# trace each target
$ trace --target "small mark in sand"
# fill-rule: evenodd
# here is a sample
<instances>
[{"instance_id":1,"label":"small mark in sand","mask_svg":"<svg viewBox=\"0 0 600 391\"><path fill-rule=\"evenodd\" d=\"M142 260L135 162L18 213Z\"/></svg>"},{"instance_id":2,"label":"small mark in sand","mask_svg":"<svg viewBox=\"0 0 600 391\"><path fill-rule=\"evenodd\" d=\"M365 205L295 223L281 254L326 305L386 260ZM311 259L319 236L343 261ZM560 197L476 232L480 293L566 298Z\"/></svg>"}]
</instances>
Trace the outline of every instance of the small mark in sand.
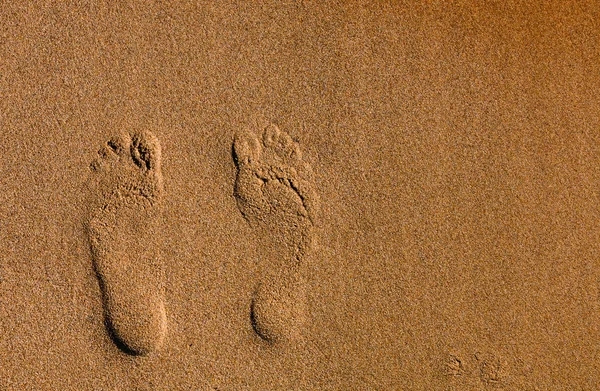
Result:
<instances>
[{"instance_id":1,"label":"small mark in sand","mask_svg":"<svg viewBox=\"0 0 600 391\"><path fill-rule=\"evenodd\" d=\"M481 381L486 384L494 384L502 382L507 377L507 364L502 358L491 354L486 355L476 352L475 357L479 364L479 376Z\"/></svg>"},{"instance_id":2,"label":"small mark in sand","mask_svg":"<svg viewBox=\"0 0 600 391\"><path fill-rule=\"evenodd\" d=\"M464 369L462 361L456 356L451 354L448 359L445 365L445 375L450 376L462 376L464 372Z\"/></svg>"}]
</instances>

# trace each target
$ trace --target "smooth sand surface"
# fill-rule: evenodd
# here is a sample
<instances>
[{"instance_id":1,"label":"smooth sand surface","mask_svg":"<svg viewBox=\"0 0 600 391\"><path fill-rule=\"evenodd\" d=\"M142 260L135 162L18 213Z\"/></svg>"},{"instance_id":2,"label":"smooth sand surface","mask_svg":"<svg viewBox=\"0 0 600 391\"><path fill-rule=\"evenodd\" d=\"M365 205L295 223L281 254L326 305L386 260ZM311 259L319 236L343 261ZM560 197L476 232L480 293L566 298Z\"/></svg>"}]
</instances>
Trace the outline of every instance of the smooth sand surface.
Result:
<instances>
[{"instance_id":1,"label":"smooth sand surface","mask_svg":"<svg viewBox=\"0 0 600 391\"><path fill-rule=\"evenodd\" d=\"M0 390L494 390L600 390L600 7L596 1L557 1L424 3L419 1L323 2L125 2L9 1L0 6ZM300 338L274 338L256 333L250 307L271 265L287 259L281 246L293 228L276 229L268 242L270 224L252 224L241 211L235 190L237 170L233 140L259 116L276 125L302 151L302 159L311 166L321 209L313 227L311 250L301 254L304 312L272 333L286 335L287 326L299 328ZM158 227L144 232L131 248L120 239L136 237L136 222L127 226L127 237L115 228L124 265L135 265L115 278L119 295L137 294L142 309L121 312L125 338L137 352L127 351L110 336L103 293L90 246L89 219L98 198L90 165L113 136L147 130L160 142L163 189ZM277 179L267 203L274 212L293 182L282 174L272 174L265 182ZM141 249L157 250L150 262L164 268L164 276L139 263ZM143 169L144 150L125 155L130 170ZM164 298L165 324L157 304ZM154 276L151 284L140 269Z\"/></svg>"}]
</instances>

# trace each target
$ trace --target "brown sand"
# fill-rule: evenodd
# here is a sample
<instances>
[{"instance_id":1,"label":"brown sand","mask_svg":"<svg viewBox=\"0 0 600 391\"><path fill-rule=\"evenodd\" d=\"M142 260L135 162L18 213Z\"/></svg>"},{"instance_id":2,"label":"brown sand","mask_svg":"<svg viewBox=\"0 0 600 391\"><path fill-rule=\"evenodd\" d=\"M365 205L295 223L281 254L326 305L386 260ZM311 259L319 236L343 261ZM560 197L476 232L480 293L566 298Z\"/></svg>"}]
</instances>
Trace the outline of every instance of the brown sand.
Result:
<instances>
[{"instance_id":1,"label":"brown sand","mask_svg":"<svg viewBox=\"0 0 600 391\"><path fill-rule=\"evenodd\" d=\"M0 8L0 390L600 390L600 7L596 1L485 2L4 2ZM95 180L89 165L112 136L144 130L155 135L162 149L162 219L156 229L146 229L141 216L140 241L109 259L122 259L132 277L115 277L117 294L138 294L147 305L121 307L126 337L137 352L127 352L108 335L106 308L89 241L90 208L102 193L90 189ZM276 125L301 149L303 161L312 166L321 211L310 230L309 251L290 238L308 220L283 173L264 180L270 215L260 214L254 225L234 191L239 168L234 161L233 139L259 116ZM302 268L305 312L277 309L280 288L271 288L266 304L266 335L258 335L251 321L251 303L263 281L281 281L264 275L295 260ZM156 333L158 302L164 299L166 321L164 335ZM296 327L299 338L272 338ZM150 264L137 250L148 249L157 254ZM130 165L145 154L124 155ZM292 245L302 257L290 257Z\"/></svg>"}]
</instances>

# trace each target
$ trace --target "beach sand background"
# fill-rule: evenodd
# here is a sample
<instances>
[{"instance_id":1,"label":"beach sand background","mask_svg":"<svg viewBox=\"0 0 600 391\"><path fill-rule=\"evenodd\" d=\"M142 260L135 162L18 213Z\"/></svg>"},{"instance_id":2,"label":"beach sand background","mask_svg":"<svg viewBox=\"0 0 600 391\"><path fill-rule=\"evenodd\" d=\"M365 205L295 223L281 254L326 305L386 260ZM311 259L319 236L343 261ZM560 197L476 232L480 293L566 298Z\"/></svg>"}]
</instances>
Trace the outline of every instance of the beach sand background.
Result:
<instances>
[{"instance_id":1,"label":"beach sand background","mask_svg":"<svg viewBox=\"0 0 600 391\"><path fill-rule=\"evenodd\" d=\"M133 2L5 1L0 8L0 390L594 390L600 388L600 197L600 6L594 1L506 2L294 2ZM166 271L166 296L169 331L162 350L144 357L129 356L113 344L105 329L101 295L84 229L88 212L90 164L99 148L116 132L129 129L148 129L160 139L165 190L163 226L150 245L160 247ZM315 249L306 261L310 310L303 345L267 344L254 334L249 318L250 300L265 249L239 211L233 192L236 170L232 157L233 136L257 115L263 115L294 138L313 167L322 206Z\"/></svg>"}]
</instances>

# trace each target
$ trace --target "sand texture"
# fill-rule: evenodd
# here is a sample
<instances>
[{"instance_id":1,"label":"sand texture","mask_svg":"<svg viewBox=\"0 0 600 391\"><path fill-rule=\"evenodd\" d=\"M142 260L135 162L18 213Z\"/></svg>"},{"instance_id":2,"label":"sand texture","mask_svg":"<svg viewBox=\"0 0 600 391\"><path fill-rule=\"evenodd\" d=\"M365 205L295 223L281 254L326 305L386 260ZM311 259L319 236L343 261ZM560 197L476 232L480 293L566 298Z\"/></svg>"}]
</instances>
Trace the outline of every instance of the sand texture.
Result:
<instances>
[{"instance_id":1,"label":"sand texture","mask_svg":"<svg viewBox=\"0 0 600 391\"><path fill-rule=\"evenodd\" d=\"M298 1L5 1L0 5L0 390L90 390L311 391L316 390L453 391L600 391L600 4L596 1Z\"/></svg>"}]
</instances>

